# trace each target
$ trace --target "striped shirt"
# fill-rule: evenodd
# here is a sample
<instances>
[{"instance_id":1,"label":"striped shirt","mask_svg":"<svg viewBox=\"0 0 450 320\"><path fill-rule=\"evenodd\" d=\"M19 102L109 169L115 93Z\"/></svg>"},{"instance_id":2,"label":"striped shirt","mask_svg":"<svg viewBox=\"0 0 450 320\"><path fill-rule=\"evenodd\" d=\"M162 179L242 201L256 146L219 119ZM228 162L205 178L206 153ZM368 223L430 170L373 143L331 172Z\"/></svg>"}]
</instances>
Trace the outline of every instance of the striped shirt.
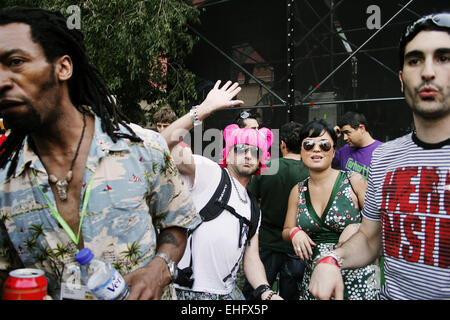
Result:
<instances>
[{"instance_id":1,"label":"striped shirt","mask_svg":"<svg viewBox=\"0 0 450 320\"><path fill-rule=\"evenodd\" d=\"M419 141L415 135L409 134L379 146L373 153L365 204L362 214L368 219L381 222L382 230L383 249L385 257L385 276L386 282L380 293L380 299L450 299L450 139L437 145L430 145Z\"/></svg>"}]
</instances>

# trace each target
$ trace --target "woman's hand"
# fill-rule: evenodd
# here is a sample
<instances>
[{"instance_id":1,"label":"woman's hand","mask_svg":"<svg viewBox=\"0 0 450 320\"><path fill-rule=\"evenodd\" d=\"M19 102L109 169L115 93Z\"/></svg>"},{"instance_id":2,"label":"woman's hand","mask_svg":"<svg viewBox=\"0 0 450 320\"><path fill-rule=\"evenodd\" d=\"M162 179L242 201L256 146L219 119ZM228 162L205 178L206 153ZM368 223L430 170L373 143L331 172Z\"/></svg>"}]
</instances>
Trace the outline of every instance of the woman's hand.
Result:
<instances>
[{"instance_id":1,"label":"woman's hand","mask_svg":"<svg viewBox=\"0 0 450 320\"><path fill-rule=\"evenodd\" d=\"M311 239L303 230L299 230L294 236L291 241L295 252L303 261L305 257L307 261L312 255L313 254L311 245L312 246L316 246L316 243L313 241ZM298 228L295 228L291 229L290 234L296 229Z\"/></svg>"}]
</instances>

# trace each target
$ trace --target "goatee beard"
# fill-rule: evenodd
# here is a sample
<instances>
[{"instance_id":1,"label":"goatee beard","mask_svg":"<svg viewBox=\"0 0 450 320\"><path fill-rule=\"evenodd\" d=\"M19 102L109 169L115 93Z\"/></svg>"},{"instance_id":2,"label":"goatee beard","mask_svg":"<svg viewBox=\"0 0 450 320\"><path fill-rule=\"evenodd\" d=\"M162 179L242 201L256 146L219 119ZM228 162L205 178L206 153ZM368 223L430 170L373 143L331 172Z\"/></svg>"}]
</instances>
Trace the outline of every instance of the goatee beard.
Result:
<instances>
[{"instance_id":1,"label":"goatee beard","mask_svg":"<svg viewBox=\"0 0 450 320\"><path fill-rule=\"evenodd\" d=\"M41 121L40 117L38 113L35 109L31 108L26 115L19 118L13 117L15 118L6 118L4 119L6 127L11 129L11 131L18 134L27 135L31 133L37 129L41 126Z\"/></svg>"}]
</instances>

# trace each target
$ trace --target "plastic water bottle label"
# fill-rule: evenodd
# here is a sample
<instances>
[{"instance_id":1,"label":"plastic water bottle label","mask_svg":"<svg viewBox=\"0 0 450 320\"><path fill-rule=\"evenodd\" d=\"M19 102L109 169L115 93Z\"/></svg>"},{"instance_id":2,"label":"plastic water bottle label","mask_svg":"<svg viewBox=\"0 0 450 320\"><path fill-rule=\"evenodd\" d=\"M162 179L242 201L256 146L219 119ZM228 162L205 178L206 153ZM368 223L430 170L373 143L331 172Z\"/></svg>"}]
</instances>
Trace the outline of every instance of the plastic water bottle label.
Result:
<instances>
[{"instance_id":1,"label":"plastic water bottle label","mask_svg":"<svg viewBox=\"0 0 450 320\"><path fill-rule=\"evenodd\" d=\"M87 286L78 284L74 285L70 283L61 283L60 299L63 300L97 300L97 299Z\"/></svg>"},{"instance_id":2,"label":"plastic water bottle label","mask_svg":"<svg viewBox=\"0 0 450 320\"><path fill-rule=\"evenodd\" d=\"M105 283L95 288L91 289L92 293L102 300L113 300L117 298L122 292L122 291L126 289L126 282L117 270L114 270L114 272L110 279Z\"/></svg>"}]
</instances>

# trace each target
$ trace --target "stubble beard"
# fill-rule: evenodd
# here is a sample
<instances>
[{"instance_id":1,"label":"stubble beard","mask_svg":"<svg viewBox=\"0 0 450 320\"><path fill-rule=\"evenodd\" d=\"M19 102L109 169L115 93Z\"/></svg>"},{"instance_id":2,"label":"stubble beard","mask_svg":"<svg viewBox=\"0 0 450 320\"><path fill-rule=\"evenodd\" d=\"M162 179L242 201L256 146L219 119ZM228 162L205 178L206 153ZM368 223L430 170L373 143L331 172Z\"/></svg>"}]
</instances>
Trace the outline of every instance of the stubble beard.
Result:
<instances>
[{"instance_id":1,"label":"stubble beard","mask_svg":"<svg viewBox=\"0 0 450 320\"><path fill-rule=\"evenodd\" d=\"M427 99L420 98L419 91L422 86L412 90L408 89L405 91L405 95L406 101L415 115L426 120L437 120L450 115L450 94L445 92L450 92L449 85L444 92L444 88L433 85L439 89L439 94L435 98Z\"/></svg>"},{"instance_id":2,"label":"stubble beard","mask_svg":"<svg viewBox=\"0 0 450 320\"><path fill-rule=\"evenodd\" d=\"M241 177L246 177L244 178L250 177L256 173L258 169L258 166L247 167L243 167L243 164L238 164L232 163L234 164L229 164L228 166L232 167L232 170Z\"/></svg>"}]
</instances>

